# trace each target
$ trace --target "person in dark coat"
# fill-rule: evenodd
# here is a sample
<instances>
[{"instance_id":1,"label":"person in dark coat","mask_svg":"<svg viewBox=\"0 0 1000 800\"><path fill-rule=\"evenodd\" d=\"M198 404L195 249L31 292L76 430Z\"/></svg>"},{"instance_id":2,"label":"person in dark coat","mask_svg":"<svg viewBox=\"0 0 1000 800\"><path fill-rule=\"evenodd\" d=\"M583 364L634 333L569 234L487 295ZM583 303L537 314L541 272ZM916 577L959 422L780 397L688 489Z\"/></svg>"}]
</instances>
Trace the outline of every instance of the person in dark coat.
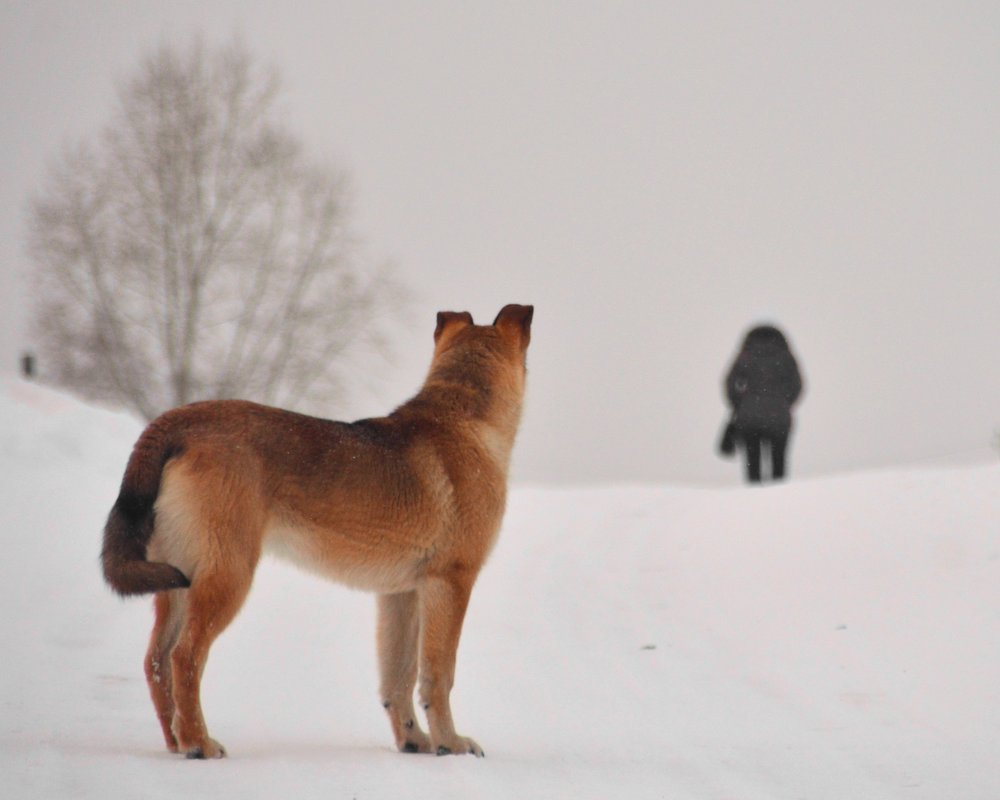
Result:
<instances>
[{"instance_id":1,"label":"person in dark coat","mask_svg":"<svg viewBox=\"0 0 1000 800\"><path fill-rule=\"evenodd\" d=\"M802 393L802 382L797 363L782 332L772 325L761 325L750 330L725 380L726 396L732 412L720 443L722 454L731 455L741 446L745 454L746 476L750 483L759 483L762 479L762 463L766 454L770 454L770 477L774 480L784 479L787 470L786 453L792 422L792 408Z\"/></svg>"}]
</instances>

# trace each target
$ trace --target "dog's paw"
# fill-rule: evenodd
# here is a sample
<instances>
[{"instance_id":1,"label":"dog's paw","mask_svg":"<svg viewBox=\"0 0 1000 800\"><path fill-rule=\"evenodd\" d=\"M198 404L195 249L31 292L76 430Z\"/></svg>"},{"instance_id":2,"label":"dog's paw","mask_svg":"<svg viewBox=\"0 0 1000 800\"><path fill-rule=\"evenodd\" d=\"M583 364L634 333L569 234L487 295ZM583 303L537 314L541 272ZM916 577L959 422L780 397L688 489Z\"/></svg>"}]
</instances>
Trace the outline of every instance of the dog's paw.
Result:
<instances>
[{"instance_id":1,"label":"dog's paw","mask_svg":"<svg viewBox=\"0 0 1000 800\"><path fill-rule=\"evenodd\" d=\"M435 751L438 756L449 755L472 754L479 758L485 757L485 753L482 749L473 739L456 735L455 737L446 741L438 743Z\"/></svg>"},{"instance_id":2,"label":"dog's paw","mask_svg":"<svg viewBox=\"0 0 1000 800\"><path fill-rule=\"evenodd\" d=\"M414 728L408 730L406 738L398 745L399 751L405 753L428 753L432 752L432 748L429 736L421 730Z\"/></svg>"},{"instance_id":3,"label":"dog's paw","mask_svg":"<svg viewBox=\"0 0 1000 800\"><path fill-rule=\"evenodd\" d=\"M209 738L205 744L191 747L187 749L185 755L187 759L197 760L214 759L222 758L226 756L226 750L222 745L213 739Z\"/></svg>"}]
</instances>

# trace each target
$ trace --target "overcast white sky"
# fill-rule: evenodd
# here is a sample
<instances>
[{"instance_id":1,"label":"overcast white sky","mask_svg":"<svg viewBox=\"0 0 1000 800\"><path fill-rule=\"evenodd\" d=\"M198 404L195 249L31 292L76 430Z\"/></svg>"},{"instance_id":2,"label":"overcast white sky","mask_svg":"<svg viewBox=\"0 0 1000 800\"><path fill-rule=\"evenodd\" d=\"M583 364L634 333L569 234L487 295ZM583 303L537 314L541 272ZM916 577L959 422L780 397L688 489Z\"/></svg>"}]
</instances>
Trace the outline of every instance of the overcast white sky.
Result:
<instances>
[{"instance_id":1,"label":"overcast white sky","mask_svg":"<svg viewBox=\"0 0 1000 800\"><path fill-rule=\"evenodd\" d=\"M498 2L272 2L268 0L7 1L0 6L0 370L12 372L25 337L22 282L25 204L62 143L95 134L114 106L115 81L134 71L141 53L165 39L182 42L200 32L212 43L240 35L248 49L283 72L287 118L313 155L344 167L354 179L356 229L373 255L391 259L415 292L411 325L400 332L395 364L371 363L378 391L359 394L329 413L339 419L385 412L416 390L428 365L436 310L468 310L487 323L507 301L536 305L525 422L514 457L519 481L738 481L736 464L718 459L713 450L723 419L722 376L747 325L767 318L785 327L808 382L791 451L792 476L988 453L1000 416L1000 9L996 2Z\"/></svg>"}]
</instances>

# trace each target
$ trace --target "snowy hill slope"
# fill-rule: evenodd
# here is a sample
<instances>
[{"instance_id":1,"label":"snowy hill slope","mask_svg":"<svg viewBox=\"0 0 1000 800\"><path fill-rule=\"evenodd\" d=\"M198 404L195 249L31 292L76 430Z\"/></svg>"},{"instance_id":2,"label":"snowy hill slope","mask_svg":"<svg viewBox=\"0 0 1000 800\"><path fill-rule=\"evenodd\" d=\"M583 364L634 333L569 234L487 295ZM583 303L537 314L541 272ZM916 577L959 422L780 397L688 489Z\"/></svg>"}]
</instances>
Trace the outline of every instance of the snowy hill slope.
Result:
<instances>
[{"instance_id":1,"label":"snowy hill slope","mask_svg":"<svg viewBox=\"0 0 1000 800\"><path fill-rule=\"evenodd\" d=\"M514 490L498 547L474 594L460 651L454 706L460 731L477 737L488 753L485 760L396 754L376 694L372 599L267 560L243 613L215 645L204 682L204 705L210 727L232 755L221 762L191 763L164 752L140 668L152 615L148 600L119 601L102 585L97 560L101 530L138 424L28 384L0 383L0 475L4 553L0 586L0 773L7 798L83 797L584 798L907 798L992 800L1000 789L1000 466L862 474L756 489L633 488Z\"/></svg>"}]
</instances>

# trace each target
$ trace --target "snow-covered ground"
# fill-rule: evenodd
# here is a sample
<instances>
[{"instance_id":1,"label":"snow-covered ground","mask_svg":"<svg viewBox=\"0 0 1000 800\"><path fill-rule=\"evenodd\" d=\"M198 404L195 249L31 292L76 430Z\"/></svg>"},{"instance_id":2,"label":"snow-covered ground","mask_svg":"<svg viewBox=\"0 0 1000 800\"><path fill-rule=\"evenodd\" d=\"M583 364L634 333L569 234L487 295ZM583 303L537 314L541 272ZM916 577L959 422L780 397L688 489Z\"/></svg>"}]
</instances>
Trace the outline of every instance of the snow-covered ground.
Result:
<instances>
[{"instance_id":1,"label":"snow-covered ground","mask_svg":"<svg viewBox=\"0 0 1000 800\"><path fill-rule=\"evenodd\" d=\"M209 727L231 753L219 762L188 762L163 750L140 666L152 617L149 600L119 601L102 585L97 559L102 525L139 424L38 387L10 380L0 383L0 475L4 556L0 564L0 785L9 798L505 798L731 798L735 800L906 798L996 800L1000 791L1000 465L858 474L757 489L636 488L514 489L500 542L474 593L462 642L453 702L459 730L479 739L487 759L396 754L375 688L373 600L272 561L263 562L245 610L213 648L202 691Z\"/></svg>"}]
</instances>

